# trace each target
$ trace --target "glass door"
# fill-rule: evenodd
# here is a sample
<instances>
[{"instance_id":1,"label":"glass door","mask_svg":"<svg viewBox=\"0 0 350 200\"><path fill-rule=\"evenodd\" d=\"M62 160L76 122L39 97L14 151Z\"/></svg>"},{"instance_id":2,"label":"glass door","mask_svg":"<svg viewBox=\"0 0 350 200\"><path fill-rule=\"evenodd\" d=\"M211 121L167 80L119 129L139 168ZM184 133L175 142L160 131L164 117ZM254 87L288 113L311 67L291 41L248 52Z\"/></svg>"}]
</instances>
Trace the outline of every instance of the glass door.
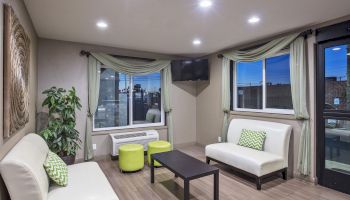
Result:
<instances>
[{"instance_id":1,"label":"glass door","mask_svg":"<svg viewBox=\"0 0 350 200\"><path fill-rule=\"evenodd\" d=\"M350 193L350 39L344 39L318 44L317 90L317 141L317 167L319 183L324 186L341 191L346 193Z\"/></svg>"}]
</instances>

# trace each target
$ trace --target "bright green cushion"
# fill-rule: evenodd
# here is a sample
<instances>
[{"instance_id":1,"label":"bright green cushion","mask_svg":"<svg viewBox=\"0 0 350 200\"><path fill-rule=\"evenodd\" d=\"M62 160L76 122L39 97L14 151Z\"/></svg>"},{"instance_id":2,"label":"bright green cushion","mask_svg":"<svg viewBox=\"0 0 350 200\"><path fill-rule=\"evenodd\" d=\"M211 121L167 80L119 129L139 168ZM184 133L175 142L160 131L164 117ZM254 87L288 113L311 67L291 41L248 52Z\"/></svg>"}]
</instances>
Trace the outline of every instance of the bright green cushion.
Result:
<instances>
[{"instance_id":1,"label":"bright green cushion","mask_svg":"<svg viewBox=\"0 0 350 200\"><path fill-rule=\"evenodd\" d=\"M61 158L56 154L50 151L49 151L48 155L44 164L44 167L47 173L47 174L50 178L53 181L57 184L61 186L66 186L68 183L68 170L67 166Z\"/></svg>"},{"instance_id":2,"label":"bright green cushion","mask_svg":"<svg viewBox=\"0 0 350 200\"><path fill-rule=\"evenodd\" d=\"M254 149L262 151L264 146L264 144L266 137L266 133L263 131L256 131L245 129L243 129L241 133L241 134L238 145Z\"/></svg>"}]
</instances>

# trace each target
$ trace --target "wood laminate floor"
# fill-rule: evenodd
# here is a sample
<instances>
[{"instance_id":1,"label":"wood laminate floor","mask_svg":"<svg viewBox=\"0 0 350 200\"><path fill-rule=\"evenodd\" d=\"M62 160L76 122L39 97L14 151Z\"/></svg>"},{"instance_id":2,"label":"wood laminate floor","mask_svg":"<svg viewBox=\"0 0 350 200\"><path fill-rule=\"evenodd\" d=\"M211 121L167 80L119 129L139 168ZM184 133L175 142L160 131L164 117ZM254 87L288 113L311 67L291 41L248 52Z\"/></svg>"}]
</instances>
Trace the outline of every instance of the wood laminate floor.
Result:
<instances>
[{"instance_id":1,"label":"wood laminate floor","mask_svg":"<svg viewBox=\"0 0 350 200\"><path fill-rule=\"evenodd\" d=\"M257 192L254 181L243 176L222 165L215 164L220 170L220 200L267 200L271 199L280 200L350 200L350 196L330 189L319 186L297 179L290 179L285 181L277 177L262 185L262 190ZM98 162L103 171L112 185L120 200L172 200L183 199L183 180L180 178L174 178L174 174L169 171L165 168L157 168L155 172L155 184L150 184L150 172L149 167L145 164L145 168L141 171L133 173L120 173L118 166L118 162L107 159ZM191 199L205 200L209 200L213 199L213 175L190 181L190 187ZM198 159L205 161L204 148L197 146L192 146L178 149Z\"/></svg>"}]
</instances>

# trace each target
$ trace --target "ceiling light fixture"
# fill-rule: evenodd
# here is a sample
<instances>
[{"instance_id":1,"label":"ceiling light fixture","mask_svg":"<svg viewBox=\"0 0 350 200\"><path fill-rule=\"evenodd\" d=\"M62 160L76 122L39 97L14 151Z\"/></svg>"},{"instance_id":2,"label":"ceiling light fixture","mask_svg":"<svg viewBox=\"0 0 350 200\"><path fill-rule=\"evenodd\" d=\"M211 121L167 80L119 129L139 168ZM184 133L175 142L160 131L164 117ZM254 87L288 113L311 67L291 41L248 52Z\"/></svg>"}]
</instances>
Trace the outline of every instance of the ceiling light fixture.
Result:
<instances>
[{"instance_id":1,"label":"ceiling light fixture","mask_svg":"<svg viewBox=\"0 0 350 200\"><path fill-rule=\"evenodd\" d=\"M103 21L100 21L96 23L96 26L102 29L106 29L108 26L108 24L107 23Z\"/></svg>"},{"instance_id":2,"label":"ceiling light fixture","mask_svg":"<svg viewBox=\"0 0 350 200\"><path fill-rule=\"evenodd\" d=\"M248 19L248 23L252 24L256 24L256 23L260 22L260 18L256 16L254 16Z\"/></svg>"},{"instance_id":3,"label":"ceiling light fixture","mask_svg":"<svg viewBox=\"0 0 350 200\"><path fill-rule=\"evenodd\" d=\"M203 8L207 8L212 6L212 4L213 4L211 0L202 0L199 2L199 6Z\"/></svg>"},{"instance_id":4,"label":"ceiling light fixture","mask_svg":"<svg viewBox=\"0 0 350 200\"><path fill-rule=\"evenodd\" d=\"M202 43L201 40L197 39L194 39L192 43L194 43L192 44L197 46L201 44Z\"/></svg>"},{"instance_id":5,"label":"ceiling light fixture","mask_svg":"<svg viewBox=\"0 0 350 200\"><path fill-rule=\"evenodd\" d=\"M342 49L340 47L336 47L331 50L336 51L338 51Z\"/></svg>"}]
</instances>

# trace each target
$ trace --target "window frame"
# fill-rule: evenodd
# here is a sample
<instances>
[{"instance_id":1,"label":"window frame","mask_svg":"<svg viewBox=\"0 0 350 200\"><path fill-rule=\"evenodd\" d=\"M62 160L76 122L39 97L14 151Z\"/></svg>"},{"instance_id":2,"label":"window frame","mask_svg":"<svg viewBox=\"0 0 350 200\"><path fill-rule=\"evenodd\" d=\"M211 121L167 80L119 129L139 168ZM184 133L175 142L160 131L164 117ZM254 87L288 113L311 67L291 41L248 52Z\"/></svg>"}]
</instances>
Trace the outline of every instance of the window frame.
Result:
<instances>
[{"instance_id":1,"label":"window frame","mask_svg":"<svg viewBox=\"0 0 350 200\"><path fill-rule=\"evenodd\" d=\"M165 114L163 106L163 99L164 99L162 86L163 77L161 72L159 72L160 74L160 78L161 98L161 122L155 123L135 124L133 124L133 89L131 89L133 85L133 77L135 76L129 75L129 79L128 84L130 88L128 101L129 101L129 111L129 117L128 119L130 124L126 126L107 127L101 128L96 128L95 125L95 114L93 117L93 122L92 124L93 128L93 132L107 131L116 130L128 129L139 128L143 128L154 127L165 126Z\"/></svg>"},{"instance_id":2,"label":"window frame","mask_svg":"<svg viewBox=\"0 0 350 200\"><path fill-rule=\"evenodd\" d=\"M282 50L280 52L266 58L262 59L262 92L262 109L242 108L238 108L237 105L238 102L237 97L238 99L237 90L237 65L239 62L234 63L232 67L233 68L232 73L232 77L231 84L233 84L232 91L233 95L232 93L231 103L233 111L244 112L251 112L264 113L281 114L290 115L294 115L294 110L292 109L284 109L266 108L266 59L284 55L290 54L289 50ZM290 68L290 59L289 61L289 70Z\"/></svg>"}]
</instances>

